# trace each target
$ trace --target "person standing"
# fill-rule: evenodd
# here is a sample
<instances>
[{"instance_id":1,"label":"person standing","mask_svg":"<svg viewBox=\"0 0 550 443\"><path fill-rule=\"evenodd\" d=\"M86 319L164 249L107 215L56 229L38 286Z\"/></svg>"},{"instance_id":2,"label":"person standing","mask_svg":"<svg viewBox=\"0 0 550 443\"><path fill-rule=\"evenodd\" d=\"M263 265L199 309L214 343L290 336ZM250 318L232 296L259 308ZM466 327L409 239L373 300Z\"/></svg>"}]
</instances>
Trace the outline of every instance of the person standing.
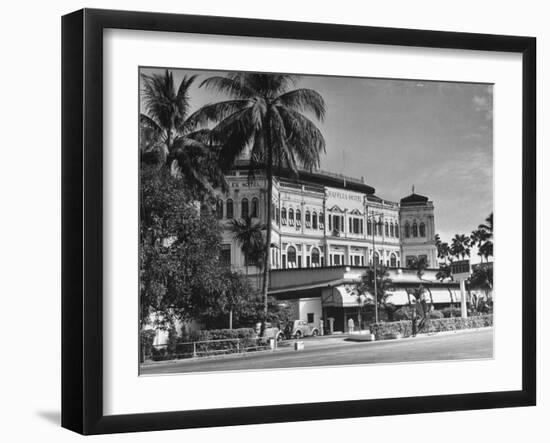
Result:
<instances>
[{"instance_id":1,"label":"person standing","mask_svg":"<svg viewBox=\"0 0 550 443\"><path fill-rule=\"evenodd\" d=\"M350 317L348 321L348 331L349 333L353 333L354 331L354 322L353 318Z\"/></svg>"}]
</instances>

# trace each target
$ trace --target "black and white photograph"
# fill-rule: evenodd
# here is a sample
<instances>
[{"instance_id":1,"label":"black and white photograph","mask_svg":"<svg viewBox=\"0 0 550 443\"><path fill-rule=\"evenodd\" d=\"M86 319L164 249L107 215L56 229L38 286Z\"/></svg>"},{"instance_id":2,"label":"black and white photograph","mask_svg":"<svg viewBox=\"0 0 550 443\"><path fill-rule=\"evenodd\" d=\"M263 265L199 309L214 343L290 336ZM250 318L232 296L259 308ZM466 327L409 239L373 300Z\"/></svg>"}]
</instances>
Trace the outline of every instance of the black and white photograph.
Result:
<instances>
[{"instance_id":1,"label":"black and white photograph","mask_svg":"<svg viewBox=\"0 0 550 443\"><path fill-rule=\"evenodd\" d=\"M262 72L215 71L174 67L139 66L139 118L139 306L139 370L140 376L221 371L236 371L493 359L494 355L493 214L493 84L390 78L371 78Z\"/></svg>"}]
</instances>

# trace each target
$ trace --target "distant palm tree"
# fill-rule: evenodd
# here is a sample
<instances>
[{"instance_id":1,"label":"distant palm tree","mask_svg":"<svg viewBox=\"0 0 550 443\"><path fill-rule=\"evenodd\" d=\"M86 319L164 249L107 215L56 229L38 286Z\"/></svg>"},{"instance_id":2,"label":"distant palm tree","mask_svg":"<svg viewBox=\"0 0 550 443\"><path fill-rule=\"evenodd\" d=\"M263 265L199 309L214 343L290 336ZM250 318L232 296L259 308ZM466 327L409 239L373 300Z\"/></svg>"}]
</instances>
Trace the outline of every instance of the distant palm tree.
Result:
<instances>
[{"instance_id":1,"label":"distant palm tree","mask_svg":"<svg viewBox=\"0 0 550 443\"><path fill-rule=\"evenodd\" d=\"M493 255L493 230L494 226L493 221L493 213L491 213L486 219L484 224L480 224L477 229L472 234L476 233L476 238L478 246L478 253L483 259L483 257L488 261L489 257Z\"/></svg>"},{"instance_id":2,"label":"distant palm tree","mask_svg":"<svg viewBox=\"0 0 550 443\"><path fill-rule=\"evenodd\" d=\"M435 239L435 245L437 250L437 254L438 258L443 260L444 263L447 263L450 259L450 247L448 243L446 242L442 242L440 237L439 234L436 234Z\"/></svg>"},{"instance_id":3,"label":"distant palm tree","mask_svg":"<svg viewBox=\"0 0 550 443\"><path fill-rule=\"evenodd\" d=\"M196 130L196 122L188 118L189 110L189 90L197 76L184 76L177 88L171 71L165 70L163 74L141 75L143 100L145 112L140 114L140 145L142 160L148 163L155 163L169 168L173 176L177 176L183 178L192 190L200 194L214 195L214 186L225 187L225 180L219 168L217 159L218 153L216 148L208 144L208 130Z\"/></svg>"},{"instance_id":4,"label":"distant palm tree","mask_svg":"<svg viewBox=\"0 0 550 443\"><path fill-rule=\"evenodd\" d=\"M469 258L471 249L470 248L470 237L463 234L457 234L453 237L450 249L450 252L453 257L464 259L467 255Z\"/></svg>"},{"instance_id":5,"label":"distant palm tree","mask_svg":"<svg viewBox=\"0 0 550 443\"><path fill-rule=\"evenodd\" d=\"M423 279L425 271L428 267L428 263L426 257L421 257L412 261L409 266L410 269L415 269L418 277L420 281L428 281ZM431 306L433 306L433 295L429 286L420 285L421 287L426 289L429 293Z\"/></svg>"},{"instance_id":6,"label":"distant palm tree","mask_svg":"<svg viewBox=\"0 0 550 443\"><path fill-rule=\"evenodd\" d=\"M292 89L300 77L294 75L247 73L240 72L208 78L200 86L228 95L231 99L204 106L191 117L201 124L212 123L216 125L211 129L211 138L222 145L221 157L224 165L229 166L249 148L249 177L253 177L256 170L265 170L267 182L266 217L266 232L262 289L264 301L264 324L267 316L268 296L268 281L271 263L269 258L271 245L271 215L274 168L287 168L297 174L301 167L310 170L320 165L320 154L325 151L325 140L317 127L303 112L309 113L319 120L323 120L325 115L325 103L320 94L311 89Z\"/></svg>"},{"instance_id":7,"label":"distant palm tree","mask_svg":"<svg viewBox=\"0 0 550 443\"><path fill-rule=\"evenodd\" d=\"M263 239L263 232L266 228L265 225L255 220L251 217L248 216L242 219L232 219L230 229L234 235L234 239L240 244L245 260L246 275L248 276L248 268L251 263L258 263L258 260L265 247Z\"/></svg>"}]
</instances>

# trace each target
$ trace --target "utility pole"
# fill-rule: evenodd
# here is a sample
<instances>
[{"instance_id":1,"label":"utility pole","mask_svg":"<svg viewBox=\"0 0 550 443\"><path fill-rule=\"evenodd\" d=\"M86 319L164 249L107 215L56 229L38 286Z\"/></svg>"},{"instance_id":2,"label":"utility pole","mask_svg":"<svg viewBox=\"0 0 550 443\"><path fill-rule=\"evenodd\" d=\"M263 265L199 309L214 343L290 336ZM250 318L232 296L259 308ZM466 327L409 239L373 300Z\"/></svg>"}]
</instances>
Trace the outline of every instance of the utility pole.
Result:
<instances>
[{"instance_id":1,"label":"utility pole","mask_svg":"<svg viewBox=\"0 0 550 443\"><path fill-rule=\"evenodd\" d=\"M375 242L375 235L377 226L383 222L375 222L375 216L377 215L382 218L383 214L382 212L376 213L373 211L371 212L373 221L372 228L372 234L373 252L372 257L373 255L373 263L374 285L375 312L375 322L377 323L379 322L378 309L378 304L377 283L377 261L375 255L376 251ZM367 223L368 221L368 208L367 210Z\"/></svg>"}]
</instances>

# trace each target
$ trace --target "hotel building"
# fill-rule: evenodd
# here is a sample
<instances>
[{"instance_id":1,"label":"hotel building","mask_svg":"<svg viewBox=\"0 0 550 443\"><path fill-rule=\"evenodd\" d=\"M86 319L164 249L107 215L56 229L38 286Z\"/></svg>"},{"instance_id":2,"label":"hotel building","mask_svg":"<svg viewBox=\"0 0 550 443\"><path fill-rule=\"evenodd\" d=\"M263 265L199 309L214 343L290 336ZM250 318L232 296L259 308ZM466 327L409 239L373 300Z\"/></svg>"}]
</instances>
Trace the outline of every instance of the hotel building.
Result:
<instances>
[{"instance_id":1,"label":"hotel building","mask_svg":"<svg viewBox=\"0 0 550 443\"><path fill-rule=\"evenodd\" d=\"M287 171L279 171L274 178L272 199L271 270L269 292L281 300L286 300L293 305L297 318L317 324L332 317L331 328L344 331L347 318L357 315L357 308L363 301L354 291L354 282L358 281L366 266L384 264L396 288L393 303L397 305L409 303L406 287L429 285L441 305L460 300L455 283L438 281L435 276L438 267L435 237L434 204L426 197L413 192L398 202L382 199L364 180L321 171L309 172L301 171L295 178ZM246 162L241 161L227 175L229 192L220 196L217 205L217 215L224 227L222 239L222 258L236 270L248 273L252 282L259 283L260 268L250 263L246 266L244 254L229 227L231 219L249 217L266 224L267 183L264 177L259 176L253 181L249 180ZM420 281L415 271L408 269L411 262L424 257L429 267ZM367 298L372 298L371 294L362 294Z\"/></svg>"}]
</instances>

